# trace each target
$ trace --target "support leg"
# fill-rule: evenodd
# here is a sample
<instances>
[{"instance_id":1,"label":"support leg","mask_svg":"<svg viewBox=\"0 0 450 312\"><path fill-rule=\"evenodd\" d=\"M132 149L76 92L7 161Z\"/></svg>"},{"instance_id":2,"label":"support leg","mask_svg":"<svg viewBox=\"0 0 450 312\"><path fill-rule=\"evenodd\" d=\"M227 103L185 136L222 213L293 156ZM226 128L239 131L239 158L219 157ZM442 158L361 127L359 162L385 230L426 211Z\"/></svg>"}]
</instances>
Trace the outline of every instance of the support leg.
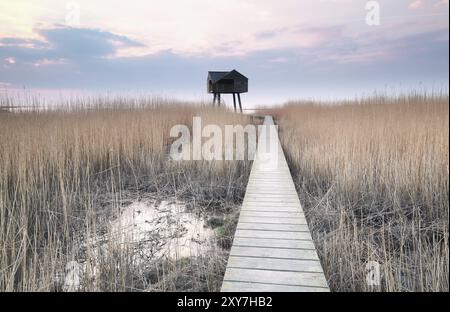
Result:
<instances>
[{"instance_id":1,"label":"support leg","mask_svg":"<svg viewBox=\"0 0 450 312\"><path fill-rule=\"evenodd\" d=\"M234 108L234 112L236 112L236 100L235 93L233 93L233 100Z\"/></svg>"},{"instance_id":2,"label":"support leg","mask_svg":"<svg viewBox=\"0 0 450 312\"><path fill-rule=\"evenodd\" d=\"M219 108L221 104L221 95L222 94L218 93L218 104Z\"/></svg>"},{"instance_id":3,"label":"support leg","mask_svg":"<svg viewBox=\"0 0 450 312\"><path fill-rule=\"evenodd\" d=\"M214 92L213 99L213 106L215 106L216 98L217 98L217 94L215 93Z\"/></svg>"},{"instance_id":4,"label":"support leg","mask_svg":"<svg viewBox=\"0 0 450 312\"><path fill-rule=\"evenodd\" d=\"M239 106L241 114L243 112L242 108L241 101L240 93L237 94L238 98Z\"/></svg>"}]
</instances>

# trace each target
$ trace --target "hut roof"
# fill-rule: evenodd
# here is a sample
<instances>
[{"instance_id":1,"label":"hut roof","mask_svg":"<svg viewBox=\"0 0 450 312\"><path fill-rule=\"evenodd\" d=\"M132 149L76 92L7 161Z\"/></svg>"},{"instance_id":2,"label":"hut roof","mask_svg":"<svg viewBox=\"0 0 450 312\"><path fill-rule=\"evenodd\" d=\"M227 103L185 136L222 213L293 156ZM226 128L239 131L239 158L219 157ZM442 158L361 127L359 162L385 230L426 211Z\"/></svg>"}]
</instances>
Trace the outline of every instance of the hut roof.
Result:
<instances>
[{"instance_id":1,"label":"hut roof","mask_svg":"<svg viewBox=\"0 0 450 312\"><path fill-rule=\"evenodd\" d=\"M209 71L208 74L212 82L214 82L214 83L218 81L228 74L230 72L222 71Z\"/></svg>"},{"instance_id":2,"label":"hut roof","mask_svg":"<svg viewBox=\"0 0 450 312\"><path fill-rule=\"evenodd\" d=\"M208 74L212 82L214 83L222 79L233 78L237 77L235 76L240 76L246 79L248 78L246 77L237 71L233 69L233 70L228 72L226 71L209 71Z\"/></svg>"}]
</instances>

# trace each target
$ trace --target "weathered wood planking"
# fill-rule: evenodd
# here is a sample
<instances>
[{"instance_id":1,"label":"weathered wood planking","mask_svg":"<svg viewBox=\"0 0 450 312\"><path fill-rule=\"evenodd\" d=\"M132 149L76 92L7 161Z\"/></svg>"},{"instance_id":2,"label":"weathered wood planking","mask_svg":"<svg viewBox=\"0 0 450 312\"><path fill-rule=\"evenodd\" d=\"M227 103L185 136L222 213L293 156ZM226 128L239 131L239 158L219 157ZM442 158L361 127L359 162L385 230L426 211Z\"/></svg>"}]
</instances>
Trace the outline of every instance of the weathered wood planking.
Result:
<instances>
[{"instance_id":1,"label":"weathered wood planking","mask_svg":"<svg viewBox=\"0 0 450 312\"><path fill-rule=\"evenodd\" d=\"M307 292L330 291L326 280L294 185L278 136L277 132L261 131L258 142L277 143L268 149L258 144L258 157L265 151L269 152L265 158L257 157L254 161L242 207L221 290L227 292L261 291L263 292L278 291ZM271 116L265 116L264 124L269 126L274 124Z\"/></svg>"}]
</instances>

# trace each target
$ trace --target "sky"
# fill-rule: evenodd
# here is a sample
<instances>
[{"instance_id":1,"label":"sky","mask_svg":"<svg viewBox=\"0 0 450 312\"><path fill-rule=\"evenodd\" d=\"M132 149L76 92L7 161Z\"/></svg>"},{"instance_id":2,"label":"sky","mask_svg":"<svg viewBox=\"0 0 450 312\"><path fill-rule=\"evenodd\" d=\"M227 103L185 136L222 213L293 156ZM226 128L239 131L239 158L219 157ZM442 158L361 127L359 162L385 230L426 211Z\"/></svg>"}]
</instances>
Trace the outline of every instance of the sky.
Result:
<instances>
[{"instance_id":1,"label":"sky","mask_svg":"<svg viewBox=\"0 0 450 312\"><path fill-rule=\"evenodd\" d=\"M90 0L69 1L53 0L0 0L0 89L7 90L21 89L34 90L42 94L61 93L104 92L122 94L147 94L193 100L210 100L206 90L207 70L238 70L249 78L249 93L243 95L243 101L252 106L279 103L293 99L324 99L349 98L379 92L397 92L410 89L448 89L449 63L449 0L381 0L377 1L355 0L152 0L148 1Z\"/></svg>"}]
</instances>

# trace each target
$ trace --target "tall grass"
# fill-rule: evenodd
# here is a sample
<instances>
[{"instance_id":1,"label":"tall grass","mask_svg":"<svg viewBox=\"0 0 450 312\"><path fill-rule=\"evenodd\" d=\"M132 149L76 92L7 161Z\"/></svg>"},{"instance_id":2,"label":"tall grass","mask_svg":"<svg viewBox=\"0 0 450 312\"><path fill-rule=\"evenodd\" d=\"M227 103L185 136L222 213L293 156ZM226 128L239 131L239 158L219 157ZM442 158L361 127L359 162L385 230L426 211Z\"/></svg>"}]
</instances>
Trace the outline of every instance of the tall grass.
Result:
<instances>
[{"instance_id":1,"label":"tall grass","mask_svg":"<svg viewBox=\"0 0 450 312\"><path fill-rule=\"evenodd\" d=\"M282 130L282 143L287 155L307 216L331 289L337 291L448 291L449 287L449 117L448 95L435 95L431 96L411 95L394 98L374 97L358 101L322 104L294 102L274 111ZM368 261L378 261L381 269L381 285L369 286L366 281L367 272L365 266Z\"/></svg>"},{"instance_id":2,"label":"tall grass","mask_svg":"<svg viewBox=\"0 0 450 312\"><path fill-rule=\"evenodd\" d=\"M99 98L73 101L64 106L48 110L31 109L8 113L0 111L0 291L45 291L61 289L60 275L64 273L64 266L68 261L84 259L85 263L96 262L88 270L95 270L94 279L82 281L82 290L219 290L226 258L220 248L200 258L177 261L149 261L144 269L133 262L132 251L110 240L108 252L100 257L97 250L80 249L80 239L87 239L105 231L108 220L126 203L147 197L184 199L196 213L208 211L228 211L242 199L249 170L248 162L169 161L170 129L175 124L191 125L193 115L201 116L204 123L225 124L245 124L251 122L250 118L205 106L179 103L158 99ZM25 104L2 100L10 104Z\"/></svg>"}]
</instances>

